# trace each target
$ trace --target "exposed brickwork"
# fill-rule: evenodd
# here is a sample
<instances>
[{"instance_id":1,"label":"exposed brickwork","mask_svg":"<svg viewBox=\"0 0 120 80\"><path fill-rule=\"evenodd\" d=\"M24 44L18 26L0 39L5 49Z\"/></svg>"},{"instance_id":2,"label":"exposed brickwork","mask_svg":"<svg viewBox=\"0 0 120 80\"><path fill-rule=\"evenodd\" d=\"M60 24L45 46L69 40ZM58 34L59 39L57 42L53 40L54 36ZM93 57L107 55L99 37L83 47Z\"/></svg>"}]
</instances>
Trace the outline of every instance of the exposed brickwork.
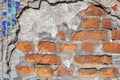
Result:
<instances>
[{"instance_id":1,"label":"exposed brickwork","mask_svg":"<svg viewBox=\"0 0 120 80\"><path fill-rule=\"evenodd\" d=\"M16 69L20 74L27 75L33 74L34 72L35 71L33 66L16 66Z\"/></svg>"},{"instance_id":2,"label":"exposed brickwork","mask_svg":"<svg viewBox=\"0 0 120 80\"><path fill-rule=\"evenodd\" d=\"M43 42L39 42L38 46L39 50L47 52L56 52L56 44L53 42L45 41L41 41Z\"/></svg>"},{"instance_id":3,"label":"exposed brickwork","mask_svg":"<svg viewBox=\"0 0 120 80\"><path fill-rule=\"evenodd\" d=\"M94 16L99 16L106 15L106 12L102 9L98 7L92 5L88 7L89 8L80 12L81 15Z\"/></svg>"},{"instance_id":4,"label":"exposed brickwork","mask_svg":"<svg viewBox=\"0 0 120 80\"><path fill-rule=\"evenodd\" d=\"M83 51L90 52L94 52L96 47L100 44L96 42L83 42L81 46Z\"/></svg>"},{"instance_id":5,"label":"exposed brickwork","mask_svg":"<svg viewBox=\"0 0 120 80\"><path fill-rule=\"evenodd\" d=\"M76 44L72 44L62 43L64 44L60 44L60 52L73 52L78 49L78 45Z\"/></svg>"},{"instance_id":6,"label":"exposed brickwork","mask_svg":"<svg viewBox=\"0 0 120 80\"><path fill-rule=\"evenodd\" d=\"M80 77L88 78L97 77L98 76L97 69L93 68L86 68L84 69L80 69L78 73Z\"/></svg>"},{"instance_id":7,"label":"exposed brickwork","mask_svg":"<svg viewBox=\"0 0 120 80\"><path fill-rule=\"evenodd\" d=\"M54 75L54 70L52 68L48 67L37 67L36 69L36 73L38 77L45 78L52 78Z\"/></svg>"},{"instance_id":8,"label":"exposed brickwork","mask_svg":"<svg viewBox=\"0 0 120 80\"><path fill-rule=\"evenodd\" d=\"M85 28L98 28L100 25L100 19L96 18L89 18L82 20L82 27Z\"/></svg>"},{"instance_id":9,"label":"exposed brickwork","mask_svg":"<svg viewBox=\"0 0 120 80\"><path fill-rule=\"evenodd\" d=\"M103 24L102 26L105 28L113 28L113 25L110 19L106 18L104 18L103 21L102 25Z\"/></svg>"},{"instance_id":10,"label":"exposed brickwork","mask_svg":"<svg viewBox=\"0 0 120 80\"><path fill-rule=\"evenodd\" d=\"M101 69L100 72L100 76L103 78L117 78L119 75L119 70L116 68L103 68L105 69Z\"/></svg>"},{"instance_id":11,"label":"exposed brickwork","mask_svg":"<svg viewBox=\"0 0 120 80\"><path fill-rule=\"evenodd\" d=\"M92 56L75 56L74 59L74 64L78 66L85 66L94 65L98 65L111 64L112 62L112 57L110 56L98 56L94 55Z\"/></svg>"},{"instance_id":12,"label":"exposed brickwork","mask_svg":"<svg viewBox=\"0 0 120 80\"><path fill-rule=\"evenodd\" d=\"M34 50L34 44L29 42L18 42L17 45L16 45L19 50L23 52L33 52Z\"/></svg>"},{"instance_id":13,"label":"exposed brickwork","mask_svg":"<svg viewBox=\"0 0 120 80\"><path fill-rule=\"evenodd\" d=\"M115 53L120 53L120 44L119 43L111 42L104 42L103 46L103 50L104 52Z\"/></svg>"},{"instance_id":14,"label":"exposed brickwork","mask_svg":"<svg viewBox=\"0 0 120 80\"><path fill-rule=\"evenodd\" d=\"M112 39L115 40L120 40L120 30L113 30L112 33Z\"/></svg>"},{"instance_id":15,"label":"exposed brickwork","mask_svg":"<svg viewBox=\"0 0 120 80\"><path fill-rule=\"evenodd\" d=\"M61 40L65 40L66 36L66 32L65 32L61 30L62 31L59 30L57 35Z\"/></svg>"},{"instance_id":16,"label":"exposed brickwork","mask_svg":"<svg viewBox=\"0 0 120 80\"><path fill-rule=\"evenodd\" d=\"M45 64L49 64L60 65L61 64L61 60L60 60L59 56L52 54L27 54L25 57L25 61L31 63L36 63Z\"/></svg>"},{"instance_id":17,"label":"exposed brickwork","mask_svg":"<svg viewBox=\"0 0 120 80\"><path fill-rule=\"evenodd\" d=\"M59 67L58 70L58 76L66 76L67 74L67 69L64 67Z\"/></svg>"},{"instance_id":18,"label":"exposed brickwork","mask_svg":"<svg viewBox=\"0 0 120 80\"><path fill-rule=\"evenodd\" d=\"M67 77L72 79L69 79L72 80L73 77L88 78L95 78L99 77L102 80L102 78L116 78L116 80L119 76L119 68L120 67L116 66L117 59L116 57L119 57L120 49L120 42L119 44L120 36L120 30L114 29L116 26L112 20L114 19L110 18L107 18L107 13L102 8L95 6L91 5L87 9L80 12L81 15L79 15L81 19L81 20L77 22L80 22L79 29L75 31L72 30L68 28L67 24L59 25L57 26L58 30L58 32L55 37L50 37L50 41L48 38L41 39L37 46L30 42L24 41L26 42L19 42L15 45L19 51L27 53L24 58L25 58L25 66L16 66L16 71L20 74L24 76L33 74L37 75L37 77L41 79L42 78L51 78L50 80L58 79L62 80L63 79L64 80L64 76L67 80L66 76ZM37 47L39 51L35 51L36 49ZM33 66L27 66L29 64L31 65L35 65ZM30 52L35 52L37 53L28 53ZM109 66L115 66L115 68L111 67ZM114 42L111 42L111 38L112 40ZM115 55L111 53L116 53ZM69 54L69 53L73 53L74 54ZM118 66L120 64L118 63L117 63ZM35 46L35 50L34 49Z\"/></svg>"},{"instance_id":19,"label":"exposed brickwork","mask_svg":"<svg viewBox=\"0 0 120 80\"><path fill-rule=\"evenodd\" d=\"M71 40L107 40L108 39L108 35L106 31L98 30L83 30L85 31L73 32L71 35Z\"/></svg>"}]
</instances>

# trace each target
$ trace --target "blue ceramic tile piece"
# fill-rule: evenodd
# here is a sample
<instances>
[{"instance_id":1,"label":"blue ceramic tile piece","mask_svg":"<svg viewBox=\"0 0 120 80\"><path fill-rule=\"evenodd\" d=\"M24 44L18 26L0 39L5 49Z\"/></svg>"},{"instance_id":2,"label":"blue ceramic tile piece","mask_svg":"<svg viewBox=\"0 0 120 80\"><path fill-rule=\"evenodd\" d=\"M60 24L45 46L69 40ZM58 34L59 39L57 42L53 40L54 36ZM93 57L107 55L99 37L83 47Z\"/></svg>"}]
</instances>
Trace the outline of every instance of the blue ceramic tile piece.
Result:
<instances>
[{"instance_id":1,"label":"blue ceramic tile piece","mask_svg":"<svg viewBox=\"0 0 120 80\"><path fill-rule=\"evenodd\" d=\"M16 10L20 10L20 7L18 6L16 6Z\"/></svg>"},{"instance_id":2,"label":"blue ceramic tile piece","mask_svg":"<svg viewBox=\"0 0 120 80\"><path fill-rule=\"evenodd\" d=\"M15 19L11 19L13 20L11 21L15 23L17 21Z\"/></svg>"},{"instance_id":3,"label":"blue ceramic tile piece","mask_svg":"<svg viewBox=\"0 0 120 80\"><path fill-rule=\"evenodd\" d=\"M20 4L20 2L16 1L16 5L19 6Z\"/></svg>"},{"instance_id":4,"label":"blue ceramic tile piece","mask_svg":"<svg viewBox=\"0 0 120 80\"><path fill-rule=\"evenodd\" d=\"M5 19L3 22L2 20L2 25L5 26L7 22Z\"/></svg>"},{"instance_id":5,"label":"blue ceramic tile piece","mask_svg":"<svg viewBox=\"0 0 120 80\"><path fill-rule=\"evenodd\" d=\"M6 31L2 31L2 35L5 36L6 36ZM5 78L4 80L6 80Z\"/></svg>"},{"instance_id":6,"label":"blue ceramic tile piece","mask_svg":"<svg viewBox=\"0 0 120 80\"><path fill-rule=\"evenodd\" d=\"M3 16L6 16L7 14L7 12L3 12Z\"/></svg>"},{"instance_id":7,"label":"blue ceramic tile piece","mask_svg":"<svg viewBox=\"0 0 120 80\"><path fill-rule=\"evenodd\" d=\"M11 3L8 3L8 8L11 8L12 7Z\"/></svg>"},{"instance_id":8,"label":"blue ceramic tile piece","mask_svg":"<svg viewBox=\"0 0 120 80\"><path fill-rule=\"evenodd\" d=\"M3 2L7 2L7 0L3 0Z\"/></svg>"},{"instance_id":9,"label":"blue ceramic tile piece","mask_svg":"<svg viewBox=\"0 0 120 80\"><path fill-rule=\"evenodd\" d=\"M2 31L5 31L6 30L6 26L2 26Z\"/></svg>"},{"instance_id":10,"label":"blue ceramic tile piece","mask_svg":"<svg viewBox=\"0 0 120 80\"><path fill-rule=\"evenodd\" d=\"M12 24L9 22L7 22L7 26L10 26Z\"/></svg>"},{"instance_id":11,"label":"blue ceramic tile piece","mask_svg":"<svg viewBox=\"0 0 120 80\"><path fill-rule=\"evenodd\" d=\"M8 2L12 2L12 0L8 0Z\"/></svg>"}]
</instances>

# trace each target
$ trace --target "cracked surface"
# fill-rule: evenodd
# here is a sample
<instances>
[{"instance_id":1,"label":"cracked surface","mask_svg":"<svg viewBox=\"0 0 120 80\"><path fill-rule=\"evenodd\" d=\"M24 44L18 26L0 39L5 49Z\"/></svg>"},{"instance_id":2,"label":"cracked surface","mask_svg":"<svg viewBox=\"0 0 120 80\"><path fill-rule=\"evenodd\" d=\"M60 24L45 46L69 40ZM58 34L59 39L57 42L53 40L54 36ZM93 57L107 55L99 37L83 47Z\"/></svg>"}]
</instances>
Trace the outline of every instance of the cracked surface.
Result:
<instances>
[{"instance_id":1,"label":"cracked surface","mask_svg":"<svg viewBox=\"0 0 120 80\"><path fill-rule=\"evenodd\" d=\"M57 25L62 25L60 24L65 23L68 25L69 29L76 30L77 30L78 27L80 23L79 22L81 19L82 18L78 16L78 13L83 10L87 9L90 3L103 6L106 10L106 11L110 13L110 17L112 17L116 20L119 21L120 15L120 10L116 11L113 11L111 7L112 6L117 3L115 2L117 1L110 0L102 1L101 3L101 0L91 0L89 1L85 0L84 2L80 1L69 0L63 1L65 0L50 0L46 1L38 0L20 0L21 2L21 10L18 11L16 16L18 20L16 24L14 29L12 31L12 35L4 38L3 37L1 41L0 39L0 51L1 55L0 60L1 60L0 65L2 66L2 70L0 74L2 74L0 77L1 78L6 77L10 77L15 80L22 80L22 78L20 76L19 78L15 69L16 64L21 63L23 62L18 60L23 58L24 54L20 52L16 49L16 42L19 41L28 41L32 42L37 45L37 42L42 39L41 38L40 35L41 37L42 32L44 32L50 36L55 37L57 33ZM29 78L33 77L34 80L37 80L35 79L34 79L36 75L31 75L33 76L28 76L23 79L24 80L30 80ZM35 49L36 53L38 52L37 48L36 50ZM3 3L1 2L0 2L1 5ZM24 65L23 63L22 65ZM67 4L68 3L70 4ZM119 30L119 27L118 28Z\"/></svg>"}]
</instances>

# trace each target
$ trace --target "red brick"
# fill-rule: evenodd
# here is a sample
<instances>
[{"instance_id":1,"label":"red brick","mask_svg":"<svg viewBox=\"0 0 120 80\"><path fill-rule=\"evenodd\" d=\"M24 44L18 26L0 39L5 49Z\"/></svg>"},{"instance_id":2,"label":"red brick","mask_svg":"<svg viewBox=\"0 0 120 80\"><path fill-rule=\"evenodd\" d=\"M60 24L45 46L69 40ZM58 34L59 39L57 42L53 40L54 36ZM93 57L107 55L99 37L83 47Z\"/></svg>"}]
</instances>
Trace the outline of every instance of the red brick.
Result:
<instances>
[{"instance_id":1,"label":"red brick","mask_svg":"<svg viewBox=\"0 0 120 80\"><path fill-rule=\"evenodd\" d=\"M100 19L96 18L89 18L82 20L82 27L85 28L98 28L100 25Z\"/></svg>"},{"instance_id":2,"label":"red brick","mask_svg":"<svg viewBox=\"0 0 120 80\"><path fill-rule=\"evenodd\" d=\"M118 11L118 5L116 4L112 6L112 9L116 11L117 9Z\"/></svg>"},{"instance_id":3,"label":"red brick","mask_svg":"<svg viewBox=\"0 0 120 80\"><path fill-rule=\"evenodd\" d=\"M39 42L38 47L39 50L47 52L56 52L56 44L53 42L45 41L41 41L43 42Z\"/></svg>"},{"instance_id":4,"label":"red brick","mask_svg":"<svg viewBox=\"0 0 120 80\"><path fill-rule=\"evenodd\" d=\"M100 44L96 42L83 42L81 46L82 50L88 52L94 52L96 47Z\"/></svg>"},{"instance_id":5,"label":"red brick","mask_svg":"<svg viewBox=\"0 0 120 80\"><path fill-rule=\"evenodd\" d=\"M119 2L120 2L120 0L116 0Z\"/></svg>"},{"instance_id":6,"label":"red brick","mask_svg":"<svg viewBox=\"0 0 120 80\"><path fill-rule=\"evenodd\" d=\"M83 30L85 31L74 32L72 33L70 39L73 40L77 40L75 41L80 40L107 40L108 38L108 36L107 31L99 30Z\"/></svg>"},{"instance_id":7,"label":"red brick","mask_svg":"<svg viewBox=\"0 0 120 80\"><path fill-rule=\"evenodd\" d=\"M98 72L96 68L83 68L85 69L80 69L78 73L80 77L89 78L97 77L98 76Z\"/></svg>"},{"instance_id":8,"label":"red brick","mask_svg":"<svg viewBox=\"0 0 120 80\"><path fill-rule=\"evenodd\" d=\"M61 63L60 57L54 54L27 54L25 57L25 61L30 63L34 63L45 64L49 64L60 65Z\"/></svg>"},{"instance_id":9,"label":"red brick","mask_svg":"<svg viewBox=\"0 0 120 80\"><path fill-rule=\"evenodd\" d=\"M89 66L94 65L102 65L107 64L105 65L113 63L112 62L112 57L110 56L104 56L90 55L84 56L80 55L82 56L75 56L74 59L74 64L78 66L87 66L91 65Z\"/></svg>"},{"instance_id":10,"label":"red brick","mask_svg":"<svg viewBox=\"0 0 120 80\"><path fill-rule=\"evenodd\" d=\"M120 44L119 43L111 42L104 42L103 45L103 50L104 52L115 53L120 53Z\"/></svg>"},{"instance_id":11,"label":"red brick","mask_svg":"<svg viewBox=\"0 0 120 80\"><path fill-rule=\"evenodd\" d=\"M120 40L120 30L113 30L112 33L112 39L115 40Z\"/></svg>"},{"instance_id":12,"label":"red brick","mask_svg":"<svg viewBox=\"0 0 120 80\"><path fill-rule=\"evenodd\" d=\"M16 46L17 46L18 50L22 51L23 52L33 52L34 50L34 44L30 42L18 42Z\"/></svg>"},{"instance_id":13,"label":"red brick","mask_svg":"<svg viewBox=\"0 0 120 80\"><path fill-rule=\"evenodd\" d=\"M29 75L34 73L34 67L30 66L16 66L16 70L21 74L25 75Z\"/></svg>"},{"instance_id":14,"label":"red brick","mask_svg":"<svg viewBox=\"0 0 120 80\"><path fill-rule=\"evenodd\" d=\"M64 43L60 44L60 52L73 52L77 50L78 46L77 44L71 44Z\"/></svg>"},{"instance_id":15,"label":"red brick","mask_svg":"<svg viewBox=\"0 0 120 80\"><path fill-rule=\"evenodd\" d=\"M119 77L119 70L116 68L104 68L100 70L100 76L103 78L115 78Z\"/></svg>"},{"instance_id":16,"label":"red brick","mask_svg":"<svg viewBox=\"0 0 120 80\"><path fill-rule=\"evenodd\" d=\"M106 11L102 9L101 8L96 6L91 5L88 7L89 8L80 12L81 15L94 16L99 16L106 15Z\"/></svg>"},{"instance_id":17,"label":"red brick","mask_svg":"<svg viewBox=\"0 0 120 80\"><path fill-rule=\"evenodd\" d=\"M67 69L64 67L59 67L58 70L58 76L66 76L67 74Z\"/></svg>"},{"instance_id":18,"label":"red brick","mask_svg":"<svg viewBox=\"0 0 120 80\"><path fill-rule=\"evenodd\" d=\"M69 76L73 76L74 70L73 69L69 69L67 73Z\"/></svg>"},{"instance_id":19,"label":"red brick","mask_svg":"<svg viewBox=\"0 0 120 80\"><path fill-rule=\"evenodd\" d=\"M52 68L48 67L37 67L36 69L36 73L38 77L43 78L53 78L54 74L54 70Z\"/></svg>"},{"instance_id":20,"label":"red brick","mask_svg":"<svg viewBox=\"0 0 120 80\"><path fill-rule=\"evenodd\" d=\"M110 19L104 18L102 24L104 28L112 28L113 26L113 25Z\"/></svg>"},{"instance_id":21,"label":"red brick","mask_svg":"<svg viewBox=\"0 0 120 80\"><path fill-rule=\"evenodd\" d=\"M57 35L61 40L65 40L66 36L66 32L65 32L61 30L62 31L59 30Z\"/></svg>"}]
</instances>

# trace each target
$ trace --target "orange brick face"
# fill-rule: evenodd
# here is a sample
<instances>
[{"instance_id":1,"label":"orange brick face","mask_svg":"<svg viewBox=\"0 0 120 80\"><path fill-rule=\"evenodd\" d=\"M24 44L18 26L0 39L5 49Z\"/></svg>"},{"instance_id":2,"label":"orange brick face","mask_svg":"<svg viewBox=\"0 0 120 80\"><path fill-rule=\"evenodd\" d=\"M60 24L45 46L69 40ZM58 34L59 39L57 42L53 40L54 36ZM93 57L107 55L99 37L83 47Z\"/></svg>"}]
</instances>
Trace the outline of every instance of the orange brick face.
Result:
<instances>
[{"instance_id":1,"label":"orange brick face","mask_svg":"<svg viewBox=\"0 0 120 80\"><path fill-rule=\"evenodd\" d=\"M45 78L52 78L54 75L54 70L52 68L46 67L37 67L36 69L36 73L38 77Z\"/></svg>"},{"instance_id":2,"label":"orange brick face","mask_svg":"<svg viewBox=\"0 0 120 80\"><path fill-rule=\"evenodd\" d=\"M64 67L59 67L58 70L58 76L66 76L67 74L67 69Z\"/></svg>"},{"instance_id":3,"label":"orange brick face","mask_svg":"<svg viewBox=\"0 0 120 80\"><path fill-rule=\"evenodd\" d=\"M82 20L82 27L85 28L98 28L100 25L100 19L96 18L89 18Z\"/></svg>"},{"instance_id":4,"label":"orange brick face","mask_svg":"<svg viewBox=\"0 0 120 80\"><path fill-rule=\"evenodd\" d=\"M45 41L41 41L43 42L39 42L38 46L39 50L47 52L56 52L56 44L53 42Z\"/></svg>"},{"instance_id":5,"label":"orange brick face","mask_svg":"<svg viewBox=\"0 0 120 80\"><path fill-rule=\"evenodd\" d=\"M115 40L120 40L120 30L113 30L112 33L112 39Z\"/></svg>"},{"instance_id":6,"label":"orange brick face","mask_svg":"<svg viewBox=\"0 0 120 80\"><path fill-rule=\"evenodd\" d=\"M22 51L23 52L33 52L34 50L34 44L29 42L18 42L16 46L17 46L18 50Z\"/></svg>"},{"instance_id":7,"label":"orange brick face","mask_svg":"<svg viewBox=\"0 0 120 80\"><path fill-rule=\"evenodd\" d=\"M85 31L74 32L72 33L70 39L73 40L77 40L75 41L80 40L107 40L108 39L108 35L106 31L98 30L83 30Z\"/></svg>"},{"instance_id":8,"label":"orange brick face","mask_svg":"<svg viewBox=\"0 0 120 80\"><path fill-rule=\"evenodd\" d=\"M98 65L111 64L112 62L112 57L110 56L98 56L94 55L92 56L75 56L74 59L74 64L78 66L85 66L94 65Z\"/></svg>"},{"instance_id":9,"label":"orange brick face","mask_svg":"<svg viewBox=\"0 0 120 80\"><path fill-rule=\"evenodd\" d=\"M81 15L94 16L99 16L106 15L106 12L102 9L98 7L92 5L88 7L89 8L80 12Z\"/></svg>"},{"instance_id":10,"label":"orange brick face","mask_svg":"<svg viewBox=\"0 0 120 80\"><path fill-rule=\"evenodd\" d=\"M102 23L104 28L112 28L113 26L113 25L110 19L105 18L103 19L103 23Z\"/></svg>"},{"instance_id":11,"label":"orange brick face","mask_svg":"<svg viewBox=\"0 0 120 80\"><path fill-rule=\"evenodd\" d=\"M60 44L60 52L73 52L77 50L78 46L77 44L72 44L62 43L64 44Z\"/></svg>"},{"instance_id":12,"label":"orange brick face","mask_svg":"<svg viewBox=\"0 0 120 80\"><path fill-rule=\"evenodd\" d=\"M67 73L69 76L73 76L74 70L73 69L69 69Z\"/></svg>"},{"instance_id":13,"label":"orange brick face","mask_svg":"<svg viewBox=\"0 0 120 80\"><path fill-rule=\"evenodd\" d=\"M104 42L103 46L103 50L104 52L115 53L120 53L120 44L119 43L111 42Z\"/></svg>"},{"instance_id":14,"label":"orange brick face","mask_svg":"<svg viewBox=\"0 0 120 80\"><path fill-rule=\"evenodd\" d=\"M86 68L84 69L80 69L78 73L80 77L89 78L97 77L98 76L97 69L93 68Z\"/></svg>"},{"instance_id":15,"label":"orange brick face","mask_svg":"<svg viewBox=\"0 0 120 80\"><path fill-rule=\"evenodd\" d=\"M119 75L119 70L116 68L104 68L100 70L100 76L103 78L117 78Z\"/></svg>"},{"instance_id":16,"label":"orange brick face","mask_svg":"<svg viewBox=\"0 0 120 80\"><path fill-rule=\"evenodd\" d=\"M20 74L26 75L30 75L34 73L34 67L30 66L17 66L16 69Z\"/></svg>"},{"instance_id":17,"label":"orange brick face","mask_svg":"<svg viewBox=\"0 0 120 80\"><path fill-rule=\"evenodd\" d=\"M61 64L61 60L60 59L57 55L51 54L27 54L25 57L25 61L30 63L34 63L45 64L49 64L60 65Z\"/></svg>"},{"instance_id":18,"label":"orange brick face","mask_svg":"<svg viewBox=\"0 0 120 80\"><path fill-rule=\"evenodd\" d=\"M58 36L61 40L65 40L66 36L66 33L63 31L58 31L57 37Z\"/></svg>"},{"instance_id":19,"label":"orange brick face","mask_svg":"<svg viewBox=\"0 0 120 80\"><path fill-rule=\"evenodd\" d=\"M96 47L100 44L96 42L83 42L81 46L82 50L88 52L94 52Z\"/></svg>"}]
</instances>

